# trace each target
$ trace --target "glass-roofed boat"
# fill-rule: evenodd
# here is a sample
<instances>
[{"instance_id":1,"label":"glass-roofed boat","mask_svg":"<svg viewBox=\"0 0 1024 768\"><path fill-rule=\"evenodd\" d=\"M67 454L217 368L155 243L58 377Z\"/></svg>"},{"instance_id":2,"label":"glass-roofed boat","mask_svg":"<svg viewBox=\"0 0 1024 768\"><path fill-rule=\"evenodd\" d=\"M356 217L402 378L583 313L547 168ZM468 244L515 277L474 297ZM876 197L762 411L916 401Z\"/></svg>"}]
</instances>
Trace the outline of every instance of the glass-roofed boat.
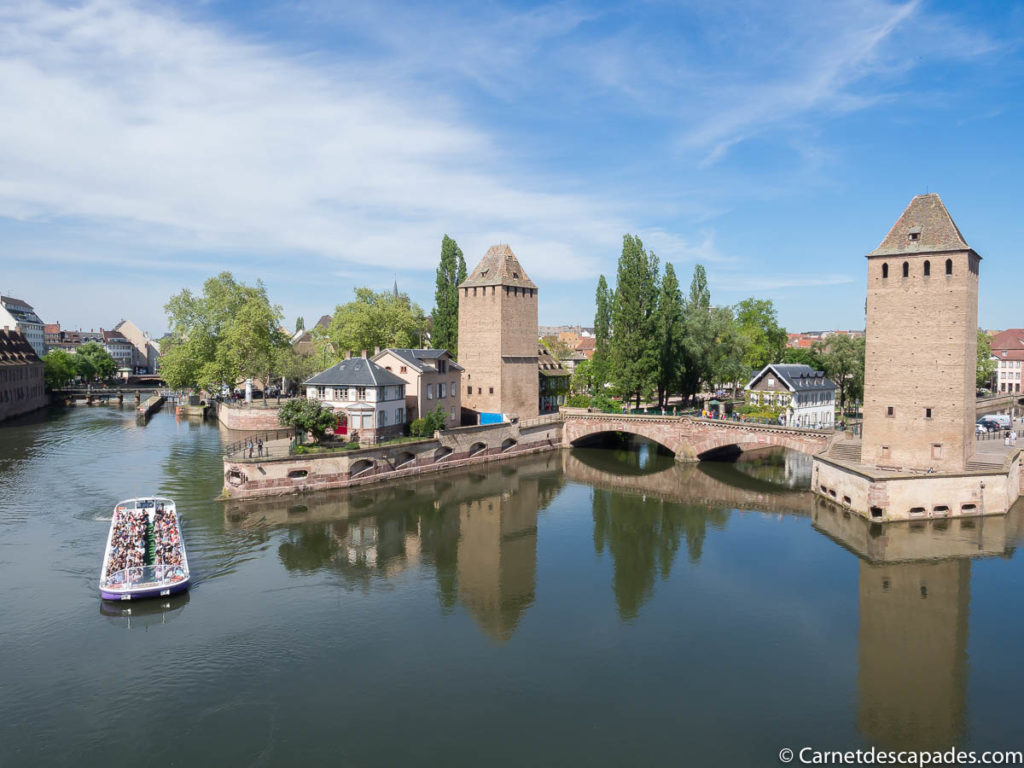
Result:
<instances>
[{"instance_id":1,"label":"glass-roofed boat","mask_svg":"<svg viewBox=\"0 0 1024 768\"><path fill-rule=\"evenodd\" d=\"M147 497L124 500L115 506L107 541L100 578L100 591L102 599L122 601L173 595L187 589L190 581L189 570L180 524L173 501L167 498Z\"/></svg>"}]
</instances>

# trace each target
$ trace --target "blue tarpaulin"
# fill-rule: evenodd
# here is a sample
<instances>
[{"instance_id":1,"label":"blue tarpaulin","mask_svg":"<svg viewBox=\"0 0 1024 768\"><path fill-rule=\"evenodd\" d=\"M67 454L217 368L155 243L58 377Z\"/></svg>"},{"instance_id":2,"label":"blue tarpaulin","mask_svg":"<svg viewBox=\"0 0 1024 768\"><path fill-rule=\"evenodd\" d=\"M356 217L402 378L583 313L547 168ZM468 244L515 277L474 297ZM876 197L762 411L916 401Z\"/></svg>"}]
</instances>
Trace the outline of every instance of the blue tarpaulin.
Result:
<instances>
[{"instance_id":1,"label":"blue tarpaulin","mask_svg":"<svg viewBox=\"0 0 1024 768\"><path fill-rule=\"evenodd\" d=\"M503 414L499 413L481 413L479 424L483 425L501 423L505 420Z\"/></svg>"}]
</instances>

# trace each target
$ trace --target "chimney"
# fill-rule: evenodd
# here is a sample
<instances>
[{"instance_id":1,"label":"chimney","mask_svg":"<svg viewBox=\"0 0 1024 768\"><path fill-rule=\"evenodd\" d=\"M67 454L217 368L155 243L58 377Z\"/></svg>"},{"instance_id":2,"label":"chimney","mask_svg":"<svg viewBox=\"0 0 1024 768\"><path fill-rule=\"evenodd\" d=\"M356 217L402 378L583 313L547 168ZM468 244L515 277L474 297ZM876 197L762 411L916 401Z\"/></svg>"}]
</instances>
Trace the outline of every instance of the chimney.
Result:
<instances>
[{"instance_id":1,"label":"chimney","mask_svg":"<svg viewBox=\"0 0 1024 768\"><path fill-rule=\"evenodd\" d=\"M351 359L352 355L352 352L350 351L346 351L345 355L345 359Z\"/></svg>"},{"instance_id":2,"label":"chimney","mask_svg":"<svg viewBox=\"0 0 1024 768\"><path fill-rule=\"evenodd\" d=\"M362 349L362 356L364 359L368 358L368 351L364 349L363 351Z\"/></svg>"},{"instance_id":3,"label":"chimney","mask_svg":"<svg viewBox=\"0 0 1024 768\"><path fill-rule=\"evenodd\" d=\"M376 346L374 352L374 356L375 356L380 353L381 349L379 346Z\"/></svg>"}]
</instances>

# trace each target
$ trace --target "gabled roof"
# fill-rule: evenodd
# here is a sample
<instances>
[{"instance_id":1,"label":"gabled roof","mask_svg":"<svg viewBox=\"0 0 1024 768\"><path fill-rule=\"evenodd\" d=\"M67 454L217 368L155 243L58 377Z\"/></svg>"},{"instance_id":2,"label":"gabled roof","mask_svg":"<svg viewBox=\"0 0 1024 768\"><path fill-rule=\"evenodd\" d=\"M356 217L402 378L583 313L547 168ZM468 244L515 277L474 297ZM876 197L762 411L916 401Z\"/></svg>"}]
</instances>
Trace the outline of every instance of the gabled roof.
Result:
<instances>
[{"instance_id":1,"label":"gabled roof","mask_svg":"<svg viewBox=\"0 0 1024 768\"><path fill-rule=\"evenodd\" d=\"M120 331L113 330L111 331L101 329L102 338L105 343L131 343Z\"/></svg>"},{"instance_id":2,"label":"gabled roof","mask_svg":"<svg viewBox=\"0 0 1024 768\"><path fill-rule=\"evenodd\" d=\"M994 353L997 350L1024 349L1024 329L1008 329L994 335L990 341L990 347Z\"/></svg>"},{"instance_id":3,"label":"gabled roof","mask_svg":"<svg viewBox=\"0 0 1024 768\"><path fill-rule=\"evenodd\" d=\"M40 364L40 360L24 335L15 329L5 330L0 327L0 365Z\"/></svg>"},{"instance_id":4,"label":"gabled roof","mask_svg":"<svg viewBox=\"0 0 1024 768\"><path fill-rule=\"evenodd\" d=\"M970 249L937 193L915 196L879 246L867 256L893 256L905 254L909 255Z\"/></svg>"},{"instance_id":5,"label":"gabled roof","mask_svg":"<svg viewBox=\"0 0 1024 768\"><path fill-rule=\"evenodd\" d=\"M596 341L595 337L581 337L575 346L575 350L581 351L595 350Z\"/></svg>"},{"instance_id":6,"label":"gabled roof","mask_svg":"<svg viewBox=\"0 0 1024 768\"><path fill-rule=\"evenodd\" d=\"M325 330L329 327L332 320L332 316L328 315L322 315L313 328L320 327Z\"/></svg>"},{"instance_id":7,"label":"gabled roof","mask_svg":"<svg viewBox=\"0 0 1024 768\"><path fill-rule=\"evenodd\" d=\"M494 285L511 286L538 289L530 279L509 246L505 244L499 244L490 247L481 261L466 280L458 287L489 286Z\"/></svg>"},{"instance_id":8,"label":"gabled roof","mask_svg":"<svg viewBox=\"0 0 1024 768\"><path fill-rule=\"evenodd\" d=\"M835 384L821 371L817 371L809 366L802 364L769 364L754 376L744 389L749 390L769 372L774 372L775 376L791 391L832 391L836 389Z\"/></svg>"},{"instance_id":9,"label":"gabled roof","mask_svg":"<svg viewBox=\"0 0 1024 768\"><path fill-rule=\"evenodd\" d=\"M403 361L410 367L419 372L424 371L423 361L435 361L442 358L448 358L450 369L463 372L464 368L454 361L449 351L445 349L385 348L375 355L371 360L376 361L385 354L389 352Z\"/></svg>"},{"instance_id":10,"label":"gabled roof","mask_svg":"<svg viewBox=\"0 0 1024 768\"><path fill-rule=\"evenodd\" d=\"M303 385L312 385L368 387L404 385L405 381L366 358L358 357L344 360L306 380Z\"/></svg>"},{"instance_id":11,"label":"gabled roof","mask_svg":"<svg viewBox=\"0 0 1024 768\"><path fill-rule=\"evenodd\" d=\"M541 375L556 377L572 375L564 367L558 359L554 357L546 347L540 347L538 350L538 370Z\"/></svg>"}]
</instances>

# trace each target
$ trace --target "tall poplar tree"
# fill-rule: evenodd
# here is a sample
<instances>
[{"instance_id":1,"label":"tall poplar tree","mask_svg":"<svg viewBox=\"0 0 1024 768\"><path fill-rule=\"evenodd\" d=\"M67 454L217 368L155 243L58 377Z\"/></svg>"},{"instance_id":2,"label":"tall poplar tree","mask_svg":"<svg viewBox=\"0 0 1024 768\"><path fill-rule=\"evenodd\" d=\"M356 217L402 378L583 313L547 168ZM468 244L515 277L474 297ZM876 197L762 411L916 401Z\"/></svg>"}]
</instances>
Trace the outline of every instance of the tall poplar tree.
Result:
<instances>
[{"instance_id":1,"label":"tall poplar tree","mask_svg":"<svg viewBox=\"0 0 1024 768\"><path fill-rule=\"evenodd\" d=\"M463 254L456 242L445 234L442 241L440 261L436 274L435 306L433 310L433 327L431 341L433 347L437 349L446 349L457 358L459 294L457 286L467 278L467 271Z\"/></svg>"},{"instance_id":2,"label":"tall poplar tree","mask_svg":"<svg viewBox=\"0 0 1024 768\"><path fill-rule=\"evenodd\" d=\"M595 348L592 367L592 379L596 393L600 397L604 398L605 386L610 378L610 352L609 344L611 329L611 316L612 296L610 292L604 275L600 275L596 292L596 310L594 323L595 341Z\"/></svg>"},{"instance_id":3,"label":"tall poplar tree","mask_svg":"<svg viewBox=\"0 0 1024 768\"><path fill-rule=\"evenodd\" d=\"M612 339L613 381L624 398L635 400L637 407L654 385L658 364L658 342L654 319L658 295L658 261L656 256L645 251L639 238L628 234L624 236L622 253L619 260L615 293L612 311Z\"/></svg>"},{"instance_id":4,"label":"tall poplar tree","mask_svg":"<svg viewBox=\"0 0 1024 768\"><path fill-rule=\"evenodd\" d=\"M677 278L672 263L666 263L664 274L661 281L655 318L658 348L657 394L659 407L664 406L668 397L679 383L682 369L683 346L683 302Z\"/></svg>"},{"instance_id":5,"label":"tall poplar tree","mask_svg":"<svg viewBox=\"0 0 1024 768\"><path fill-rule=\"evenodd\" d=\"M689 396L697 394L705 382L709 380L712 374L712 355L715 342L717 320L712 314L710 302L710 291L707 284L706 272L702 265L696 264L688 297L684 307L683 375L681 381L682 394Z\"/></svg>"}]
</instances>

